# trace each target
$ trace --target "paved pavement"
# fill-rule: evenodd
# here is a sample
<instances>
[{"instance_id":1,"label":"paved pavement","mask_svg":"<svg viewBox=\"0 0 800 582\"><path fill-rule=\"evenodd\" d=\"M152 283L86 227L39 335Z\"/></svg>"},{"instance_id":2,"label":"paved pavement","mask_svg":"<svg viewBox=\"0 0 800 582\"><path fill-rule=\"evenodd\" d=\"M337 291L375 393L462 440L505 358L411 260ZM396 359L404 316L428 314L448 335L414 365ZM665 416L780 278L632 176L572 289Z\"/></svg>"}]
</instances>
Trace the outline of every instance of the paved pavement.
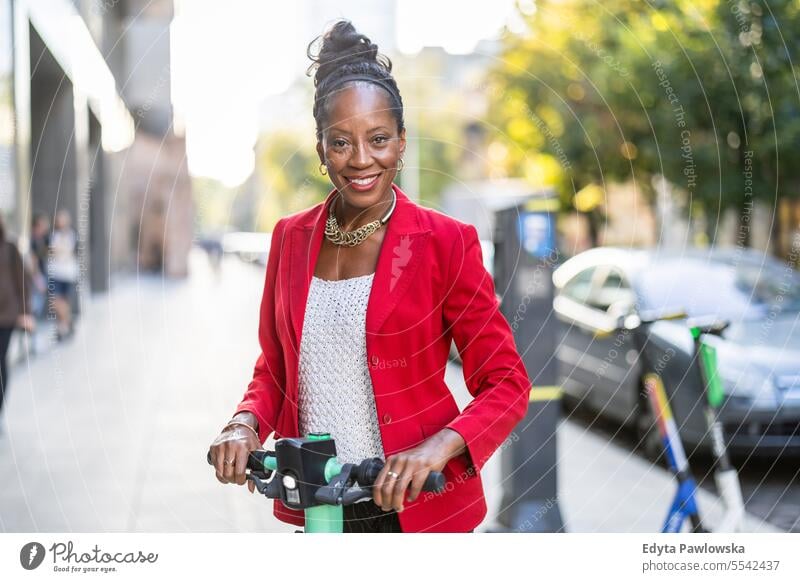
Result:
<instances>
[{"instance_id":1,"label":"paved pavement","mask_svg":"<svg viewBox=\"0 0 800 582\"><path fill-rule=\"evenodd\" d=\"M0 531L115 532L178 532L293 531L272 517L270 503L238 486L221 486L203 460L207 447L241 397L257 355L256 318L263 276L262 269L227 258L218 276L208 266L202 254L192 258L192 278L183 282L167 282L155 277L133 277L117 282L113 292L90 301L74 341L22 362L14 370L0 436ZM658 532L674 492L674 482L667 472L568 419L559 426L560 506L568 532ZM482 528L490 527L500 502L500 464L497 456L488 462L483 473L490 513ZM462 405L469 400L458 365L449 365L446 379ZM698 501L712 526L720 511L718 498L703 490ZM777 531L771 526L749 515L749 531Z\"/></svg>"}]
</instances>

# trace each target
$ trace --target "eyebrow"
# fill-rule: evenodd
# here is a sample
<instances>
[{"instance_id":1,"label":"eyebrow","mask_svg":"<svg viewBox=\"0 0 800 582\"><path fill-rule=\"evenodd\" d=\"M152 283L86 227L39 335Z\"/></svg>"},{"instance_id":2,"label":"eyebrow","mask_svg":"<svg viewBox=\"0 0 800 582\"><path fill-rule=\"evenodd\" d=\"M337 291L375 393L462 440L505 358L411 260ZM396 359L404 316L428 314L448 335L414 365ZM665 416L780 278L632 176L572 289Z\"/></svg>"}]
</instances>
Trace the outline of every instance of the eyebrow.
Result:
<instances>
[{"instance_id":1,"label":"eyebrow","mask_svg":"<svg viewBox=\"0 0 800 582\"><path fill-rule=\"evenodd\" d=\"M382 131L389 132L389 128L385 126L379 126L372 128L367 131L368 134L373 133L378 131ZM345 130L334 127L331 127L330 130L332 132L336 132L347 135L351 135L351 133Z\"/></svg>"}]
</instances>

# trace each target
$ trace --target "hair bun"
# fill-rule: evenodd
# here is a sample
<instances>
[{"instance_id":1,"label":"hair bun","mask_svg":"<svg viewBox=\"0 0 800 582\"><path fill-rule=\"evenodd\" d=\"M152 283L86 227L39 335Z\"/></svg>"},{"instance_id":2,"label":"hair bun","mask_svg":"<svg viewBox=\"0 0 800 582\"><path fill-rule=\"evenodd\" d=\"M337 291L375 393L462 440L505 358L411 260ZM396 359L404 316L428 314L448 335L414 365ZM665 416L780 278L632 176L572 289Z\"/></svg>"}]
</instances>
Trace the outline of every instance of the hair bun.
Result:
<instances>
[{"instance_id":1,"label":"hair bun","mask_svg":"<svg viewBox=\"0 0 800 582\"><path fill-rule=\"evenodd\" d=\"M346 20L341 20L334 23L332 27L326 32L312 41L308 48L308 56L313 62L306 73L310 75L315 72L314 83L316 87L335 70L346 65L357 65L352 69L357 70L359 63L376 63L385 69L387 74L391 72L392 64L388 58L378 53L378 47L366 36L357 32L352 23ZM315 46L320 47L316 51Z\"/></svg>"}]
</instances>

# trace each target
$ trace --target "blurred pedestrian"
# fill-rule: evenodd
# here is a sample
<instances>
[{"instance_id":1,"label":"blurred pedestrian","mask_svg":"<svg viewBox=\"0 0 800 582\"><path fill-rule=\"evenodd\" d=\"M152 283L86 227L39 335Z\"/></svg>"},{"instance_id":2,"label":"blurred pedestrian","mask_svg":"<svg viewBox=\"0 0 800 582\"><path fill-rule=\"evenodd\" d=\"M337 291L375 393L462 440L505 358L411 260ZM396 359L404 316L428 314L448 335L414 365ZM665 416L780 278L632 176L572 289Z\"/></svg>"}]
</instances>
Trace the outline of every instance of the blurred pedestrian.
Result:
<instances>
[{"instance_id":1,"label":"blurred pedestrian","mask_svg":"<svg viewBox=\"0 0 800 582\"><path fill-rule=\"evenodd\" d=\"M15 244L6 240L3 219L0 215L0 412L9 386L9 377L7 356L11 338L15 328L19 328L29 331L33 330L33 319L29 314L29 303L28 288L22 258Z\"/></svg>"},{"instance_id":2,"label":"blurred pedestrian","mask_svg":"<svg viewBox=\"0 0 800 582\"><path fill-rule=\"evenodd\" d=\"M77 257L77 236L71 225L71 216L67 210L62 209L57 212L54 223L54 228L49 238L49 252L47 261L48 285L49 296L51 304L48 309L52 308L55 312L57 327L57 338L60 342L74 333L73 318L71 302L79 272L79 267Z\"/></svg>"},{"instance_id":3,"label":"blurred pedestrian","mask_svg":"<svg viewBox=\"0 0 800 582\"><path fill-rule=\"evenodd\" d=\"M47 292L47 261L49 250L49 238L50 222L47 216L43 214L35 214L32 224L30 245L29 266L32 281L31 298L32 315L37 319L43 319L46 314Z\"/></svg>"}]
</instances>

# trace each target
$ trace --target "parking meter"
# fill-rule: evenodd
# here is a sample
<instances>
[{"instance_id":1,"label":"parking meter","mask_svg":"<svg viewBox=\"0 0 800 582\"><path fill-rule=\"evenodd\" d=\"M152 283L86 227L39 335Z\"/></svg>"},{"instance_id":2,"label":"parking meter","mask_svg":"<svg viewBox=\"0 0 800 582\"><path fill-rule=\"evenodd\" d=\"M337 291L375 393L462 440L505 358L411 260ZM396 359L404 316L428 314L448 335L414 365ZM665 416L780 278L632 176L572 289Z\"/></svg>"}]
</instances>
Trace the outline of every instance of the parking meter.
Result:
<instances>
[{"instance_id":1,"label":"parking meter","mask_svg":"<svg viewBox=\"0 0 800 582\"><path fill-rule=\"evenodd\" d=\"M552 196L535 196L515 206L497 211L495 217L495 287L502 294L501 309L513 332L516 344L532 382L528 414L515 428L502 450L503 496L498 521L507 530L523 532L550 532L565 531L558 501L557 480L557 451L556 430L560 418L561 390L557 383L557 361L555 356L558 338L558 322L552 311L554 292L552 273L560 260L556 242L556 217L560 202Z\"/></svg>"}]
</instances>

